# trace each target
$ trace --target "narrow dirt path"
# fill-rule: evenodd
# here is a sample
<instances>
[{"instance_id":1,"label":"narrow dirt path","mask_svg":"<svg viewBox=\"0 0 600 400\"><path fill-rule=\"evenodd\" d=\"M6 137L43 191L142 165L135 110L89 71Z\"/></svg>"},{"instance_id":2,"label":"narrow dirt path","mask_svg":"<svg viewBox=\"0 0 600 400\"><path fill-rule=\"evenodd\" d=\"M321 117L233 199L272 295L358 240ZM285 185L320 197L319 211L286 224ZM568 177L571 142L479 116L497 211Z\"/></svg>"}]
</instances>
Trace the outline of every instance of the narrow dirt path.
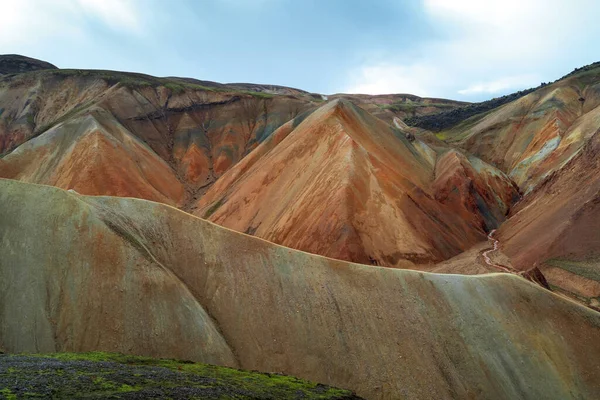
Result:
<instances>
[{"instance_id":1,"label":"narrow dirt path","mask_svg":"<svg viewBox=\"0 0 600 400\"><path fill-rule=\"evenodd\" d=\"M529 269L520 271L510 267L493 262L489 255L499 250L499 241L493 237L493 236L496 231L494 228L488 235L488 240L492 242L493 246L481 252L484 262L489 266L497 269L503 272L517 275L525 279L546 289L551 290L549 285L546 279L540 270L535 265Z\"/></svg>"},{"instance_id":2,"label":"narrow dirt path","mask_svg":"<svg viewBox=\"0 0 600 400\"><path fill-rule=\"evenodd\" d=\"M483 257L485 263L489 266L500 270L507 273L517 273L517 271L505 266L498 264L494 263L491 259L489 255L490 254L497 251L499 246L499 241L493 238L493 236L496 231L494 228L488 235L488 240L493 241L493 247L484 251L481 253Z\"/></svg>"}]
</instances>

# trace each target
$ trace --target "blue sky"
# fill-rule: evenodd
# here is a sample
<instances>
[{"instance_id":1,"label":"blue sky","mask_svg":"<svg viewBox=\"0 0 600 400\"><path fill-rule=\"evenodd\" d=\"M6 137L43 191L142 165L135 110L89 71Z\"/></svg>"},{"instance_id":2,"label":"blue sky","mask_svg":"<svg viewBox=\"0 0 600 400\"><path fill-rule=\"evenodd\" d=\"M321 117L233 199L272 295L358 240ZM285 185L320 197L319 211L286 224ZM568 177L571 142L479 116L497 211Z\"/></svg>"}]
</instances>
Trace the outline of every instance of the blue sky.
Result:
<instances>
[{"instance_id":1,"label":"blue sky","mask_svg":"<svg viewBox=\"0 0 600 400\"><path fill-rule=\"evenodd\" d=\"M49 61L63 68L109 69L142 72L158 76L183 76L222 82L246 82L279 84L326 94L342 92L381 93L402 93L476 101L501 95L556 79L577 67L600 60L600 23L600 2L593 0L396 0L56 0L0 0L3 16L0 26L0 53L17 53Z\"/></svg>"}]
</instances>

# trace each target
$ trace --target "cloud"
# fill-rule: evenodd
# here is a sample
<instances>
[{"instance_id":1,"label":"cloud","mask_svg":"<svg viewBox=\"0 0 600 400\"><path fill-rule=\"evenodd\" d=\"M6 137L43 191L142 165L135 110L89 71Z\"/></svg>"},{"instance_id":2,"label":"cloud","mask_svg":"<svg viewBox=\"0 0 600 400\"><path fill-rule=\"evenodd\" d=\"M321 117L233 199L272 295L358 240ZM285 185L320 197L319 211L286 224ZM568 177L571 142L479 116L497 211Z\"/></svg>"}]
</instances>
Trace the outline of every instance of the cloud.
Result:
<instances>
[{"instance_id":1,"label":"cloud","mask_svg":"<svg viewBox=\"0 0 600 400\"><path fill-rule=\"evenodd\" d=\"M31 45L58 39L81 40L87 35L94 35L89 25L90 22L114 31L131 34L138 34L142 32L144 27L140 15L138 0L0 0L0 7L2 11L2 23L0 23L0 46L7 48L19 48L19 46Z\"/></svg>"},{"instance_id":2,"label":"cloud","mask_svg":"<svg viewBox=\"0 0 600 400\"><path fill-rule=\"evenodd\" d=\"M139 5L136 0L76 0L75 2L80 6L84 13L96 18L114 30L140 33L142 29L142 23L140 19L141 11Z\"/></svg>"},{"instance_id":3,"label":"cloud","mask_svg":"<svg viewBox=\"0 0 600 400\"><path fill-rule=\"evenodd\" d=\"M512 90L537 86L541 80L539 75L535 74L528 74L526 75L522 75L506 77L491 81L476 83L464 89L458 90L459 94L467 95L484 93L489 94L494 94L505 91L509 89Z\"/></svg>"},{"instance_id":4,"label":"cloud","mask_svg":"<svg viewBox=\"0 0 600 400\"><path fill-rule=\"evenodd\" d=\"M349 71L344 91L359 89L367 93L376 94L390 91L409 92L431 96L469 99L482 99L485 94L502 94L509 91L527 88L539 84L548 71L554 73L553 65L562 65L575 54L574 48L579 48L579 54L591 54L591 49L598 48L593 38L600 34L600 25L595 22L595 18L600 12L600 3L593 0L451 0L421 0L422 10L427 23L435 33L429 37L415 37L411 55L400 55L404 49L378 49L378 57L360 56L373 60L356 66Z\"/></svg>"},{"instance_id":5,"label":"cloud","mask_svg":"<svg viewBox=\"0 0 600 400\"><path fill-rule=\"evenodd\" d=\"M356 72L352 79L352 83L345 92L350 93L378 94L401 93L407 93L422 96L427 96L431 95L433 88L430 83L437 79L441 79L441 74L438 68L428 65L413 64L405 66L382 63L378 65L370 65L363 68Z\"/></svg>"}]
</instances>

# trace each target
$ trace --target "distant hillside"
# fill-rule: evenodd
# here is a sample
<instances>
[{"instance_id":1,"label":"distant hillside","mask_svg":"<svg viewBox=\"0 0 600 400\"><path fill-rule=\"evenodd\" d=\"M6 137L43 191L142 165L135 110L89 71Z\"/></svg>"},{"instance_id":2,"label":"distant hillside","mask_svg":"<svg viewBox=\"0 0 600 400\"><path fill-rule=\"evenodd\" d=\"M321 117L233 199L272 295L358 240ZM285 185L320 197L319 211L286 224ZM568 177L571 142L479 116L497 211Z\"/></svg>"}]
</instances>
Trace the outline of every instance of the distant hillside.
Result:
<instances>
[{"instance_id":1,"label":"distant hillside","mask_svg":"<svg viewBox=\"0 0 600 400\"><path fill-rule=\"evenodd\" d=\"M57 69L56 66L47 62L19 55L10 54L8 55L0 55L0 75L14 74L32 71L48 69Z\"/></svg>"},{"instance_id":2,"label":"distant hillside","mask_svg":"<svg viewBox=\"0 0 600 400\"><path fill-rule=\"evenodd\" d=\"M518 99L549 84L550 83L541 83L539 86L488 100L483 102L470 104L464 107L442 111L438 113L408 117L404 121L407 125L421 128L436 132L448 129L475 115L486 112ZM597 62L575 69L572 72L551 83L554 83L580 73L584 72L600 67L600 62Z\"/></svg>"},{"instance_id":3,"label":"distant hillside","mask_svg":"<svg viewBox=\"0 0 600 400\"><path fill-rule=\"evenodd\" d=\"M482 102L470 104L464 107L454 109L440 112L435 114L423 115L405 118L404 122L408 125L425 129L435 132L439 132L452 127L473 116L493 109L518 99L538 89L541 85L537 87L517 92L507 95Z\"/></svg>"}]
</instances>

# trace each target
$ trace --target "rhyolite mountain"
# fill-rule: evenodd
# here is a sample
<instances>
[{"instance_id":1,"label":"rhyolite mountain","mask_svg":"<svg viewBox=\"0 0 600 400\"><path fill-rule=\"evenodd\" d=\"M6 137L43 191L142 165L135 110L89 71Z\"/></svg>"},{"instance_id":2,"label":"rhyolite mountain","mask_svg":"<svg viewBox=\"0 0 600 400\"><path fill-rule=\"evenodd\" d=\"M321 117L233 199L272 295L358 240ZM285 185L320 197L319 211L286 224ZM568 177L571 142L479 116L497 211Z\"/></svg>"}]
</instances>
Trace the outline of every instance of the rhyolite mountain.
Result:
<instances>
[{"instance_id":1,"label":"rhyolite mountain","mask_svg":"<svg viewBox=\"0 0 600 400\"><path fill-rule=\"evenodd\" d=\"M431 146L417 137L412 137L376 118L347 100L336 99L323 106L301 121L292 121L282 127L239 163L226 172L200 199L195 214L227 227L255 235L286 246L345 260L387 266L410 267L411 263L429 263L444 260L460 253L485 239L486 232L498 226L504 219L510 206L519 196L517 189L503 173L480 160L445 146Z\"/></svg>"},{"instance_id":2,"label":"rhyolite mountain","mask_svg":"<svg viewBox=\"0 0 600 400\"><path fill-rule=\"evenodd\" d=\"M322 178L341 184L337 193L328 193L328 188L309 199L297 198L299 216L311 206L313 217L300 223L294 220L295 207L277 217L281 235L271 234L273 225L266 224L255 230L260 221L234 225L228 220L220 223L294 248L353 261L390 266L435 262L455 255L485 239L486 231L497 227L518 195L514 186L500 171L437 142L432 146L396 126L403 111L387 107L389 102L427 104L423 112L436 110L435 104L443 104L445 108L461 105L455 102L417 98L413 96L355 96L364 107L390 113L393 127L371 115L340 95L327 102L323 96L278 86L239 84L226 85L180 78L157 78L144 75L106 71L64 70L43 70L15 75L0 80L0 151L5 152L0 162L0 177L51 185L85 194L143 198L172 205L188 211L195 211L210 202L216 218L224 212L215 202L230 208L223 200L237 186L224 184L251 162L260 158L266 147L275 145L292 129L290 140L301 139L295 147L306 156L284 170L287 177L310 161L315 167L294 184L296 193L310 189L304 184L316 182L309 172L318 170ZM309 144L318 144L322 138L324 146L356 144L349 154L327 158L329 153L312 154ZM264 185L263 201L246 206L246 213L271 212L275 200L270 194L274 186ZM326 134L327 126L345 117L357 127L355 133L343 131ZM435 179L437 161L446 162L453 157L460 157L462 161L451 163L452 176ZM269 160L278 152L279 164L292 150L283 149L289 140L269 153ZM322 221L318 215L320 208L328 203L328 196L332 199ZM268 160L259 164L264 171L277 167ZM287 190L281 179L274 184L276 192ZM381 233L374 233L376 225L388 225ZM245 190L259 189L251 179ZM239 163L243 165L227 176L222 176ZM369 190L371 179L379 180ZM338 116L328 117L335 109ZM348 111L339 111L342 103ZM243 216L229 215L234 220Z\"/></svg>"},{"instance_id":3,"label":"rhyolite mountain","mask_svg":"<svg viewBox=\"0 0 600 400\"><path fill-rule=\"evenodd\" d=\"M38 60L0 55L0 124L0 179L0 222L0 349L13 352L112 351L157 357L173 357L241 368L284 373L354 390L367 398L595 398L600 396L597 338L600 328L600 277L599 192L600 64L591 64L552 83L477 105L398 94L375 96L356 94L322 95L277 85L214 82L100 70L63 70Z\"/></svg>"},{"instance_id":4,"label":"rhyolite mountain","mask_svg":"<svg viewBox=\"0 0 600 400\"><path fill-rule=\"evenodd\" d=\"M503 251L514 268L523 271L536 267L542 270L552 288L588 305L600 308L600 241L598 213L600 182L600 171L598 163L600 120L600 62L578 69L553 83L542 87L512 102L486 112L475 115L437 135L452 145L465 149L506 173L518 186L524 197L511 211L508 220L498 232Z\"/></svg>"}]
</instances>

